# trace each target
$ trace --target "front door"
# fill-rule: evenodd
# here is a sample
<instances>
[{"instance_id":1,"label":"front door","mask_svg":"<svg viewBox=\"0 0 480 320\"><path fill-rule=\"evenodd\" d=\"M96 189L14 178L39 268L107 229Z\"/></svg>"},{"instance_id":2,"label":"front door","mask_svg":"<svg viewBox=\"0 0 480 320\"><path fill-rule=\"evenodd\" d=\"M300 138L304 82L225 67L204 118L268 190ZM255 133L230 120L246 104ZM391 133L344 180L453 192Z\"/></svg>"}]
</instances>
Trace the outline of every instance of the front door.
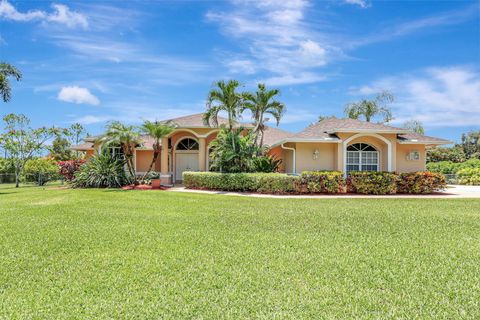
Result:
<instances>
[{"instance_id":1,"label":"front door","mask_svg":"<svg viewBox=\"0 0 480 320\"><path fill-rule=\"evenodd\" d=\"M178 181L182 181L182 173L185 171L198 171L199 169L198 158L198 153L176 153L176 163L175 180Z\"/></svg>"}]
</instances>

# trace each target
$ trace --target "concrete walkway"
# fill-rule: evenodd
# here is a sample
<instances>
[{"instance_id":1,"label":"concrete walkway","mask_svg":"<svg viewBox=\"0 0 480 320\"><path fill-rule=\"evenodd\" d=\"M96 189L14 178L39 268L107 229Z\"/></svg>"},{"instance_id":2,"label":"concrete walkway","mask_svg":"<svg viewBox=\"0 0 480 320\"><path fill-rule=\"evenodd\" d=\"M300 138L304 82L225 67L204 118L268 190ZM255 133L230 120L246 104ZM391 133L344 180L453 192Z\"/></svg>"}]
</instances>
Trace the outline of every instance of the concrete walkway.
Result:
<instances>
[{"instance_id":1,"label":"concrete walkway","mask_svg":"<svg viewBox=\"0 0 480 320\"><path fill-rule=\"evenodd\" d=\"M280 198L317 199L327 199L350 198L420 198L451 199L474 198L480 198L480 186L469 186L449 185L445 191L427 195L407 195L403 194L393 195L369 195L347 194L330 195L326 194L318 195L278 195L262 194L242 192L211 191L205 190L195 190L187 189L182 186L178 186L167 189L170 192L184 192L206 194L217 194L231 196L242 196L264 198Z\"/></svg>"}]
</instances>

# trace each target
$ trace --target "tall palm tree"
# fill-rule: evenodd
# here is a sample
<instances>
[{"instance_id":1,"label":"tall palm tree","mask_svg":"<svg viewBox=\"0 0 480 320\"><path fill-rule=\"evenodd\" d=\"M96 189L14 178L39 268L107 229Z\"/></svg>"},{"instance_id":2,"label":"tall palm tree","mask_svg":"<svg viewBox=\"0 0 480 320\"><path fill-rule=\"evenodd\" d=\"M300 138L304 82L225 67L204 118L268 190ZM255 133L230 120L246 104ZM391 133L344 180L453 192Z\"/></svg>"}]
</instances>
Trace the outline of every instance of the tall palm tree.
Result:
<instances>
[{"instance_id":1,"label":"tall palm tree","mask_svg":"<svg viewBox=\"0 0 480 320\"><path fill-rule=\"evenodd\" d=\"M137 182L134 167L134 159L133 159L135 147L141 143L140 135L134 126L125 125L118 121L114 121L107 124L107 129L104 135L98 139L99 141L104 143L108 146L118 146L122 149L125 160L129 173L133 179L135 183Z\"/></svg>"},{"instance_id":2,"label":"tall palm tree","mask_svg":"<svg viewBox=\"0 0 480 320\"><path fill-rule=\"evenodd\" d=\"M354 119L358 119L363 116L366 122L370 122L376 116L383 116L383 121L381 122L387 123L393 119L392 114L390 109L387 105L394 101L394 96L387 91L384 91L379 94L372 100L364 99L358 102L350 103L345 107L345 113L348 118Z\"/></svg>"},{"instance_id":3,"label":"tall palm tree","mask_svg":"<svg viewBox=\"0 0 480 320\"><path fill-rule=\"evenodd\" d=\"M140 129L143 133L149 136L154 139L153 148L153 156L152 161L149 167L142 180L144 180L155 164L162 149L161 143L161 139L165 137L171 133L175 129L174 125L168 122L160 122L156 121L154 122L146 120L141 126ZM168 150L168 146L163 146L164 150Z\"/></svg>"},{"instance_id":4,"label":"tall palm tree","mask_svg":"<svg viewBox=\"0 0 480 320\"><path fill-rule=\"evenodd\" d=\"M258 84L258 90L254 93L244 93L244 108L251 111L255 126L251 132L255 134L255 144L262 148L263 144L265 127L265 122L270 120L264 116L268 114L272 116L275 120L278 127L285 110L285 104L273 99L280 94L280 90L276 89L267 90L264 84ZM260 142L258 142L258 138L260 135Z\"/></svg>"},{"instance_id":5,"label":"tall palm tree","mask_svg":"<svg viewBox=\"0 0 480 320\"><path fill-rule=\"evenodd\" d=\"M241 84L236 80L230 80L227 82L223 81L216 82L216 88L213 88L208 94L206 105L207 109L203 116L203 120L206 125L214 124L213 125L218 127L218 115L221 111L225 111L228 116L228 128L230 132L234 126L236 121L241 115L242 104L243 98L242 94L236 91Z\"/></svg>"},{"instance_id":6,"label":"tall palm tree","mask_svg":"<svg viewBox=\"0 0 480 320\"><path fill-rule=\"evenodd\" d=\"M10 101L11 97L11 88L10 83L8 77L14 77L18 82L22 77L22 76L21 72L12 65L9 64L4 62L0 62L0 95L1 95L4 102L6 102Z\"/></svg>"}]
</instances>

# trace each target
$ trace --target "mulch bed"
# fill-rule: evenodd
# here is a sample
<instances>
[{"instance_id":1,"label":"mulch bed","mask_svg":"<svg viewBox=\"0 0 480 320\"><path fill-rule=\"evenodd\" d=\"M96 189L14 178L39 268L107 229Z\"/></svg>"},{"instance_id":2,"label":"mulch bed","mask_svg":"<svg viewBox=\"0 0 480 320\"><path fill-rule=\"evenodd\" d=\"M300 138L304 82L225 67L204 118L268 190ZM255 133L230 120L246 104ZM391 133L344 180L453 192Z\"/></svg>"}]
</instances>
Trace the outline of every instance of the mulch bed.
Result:
<instances>
[{"instance_id":1,"label":"mulch bed","mask_svg":"<svg viewBox=\"0 0 480 320\"><path fill-rule=\"evenodd\" d=\"M123 190L165 190L168 188L164 187L160 187L154 188L150 185L140 184L142 185L128 185L121 188Z\"/></svg>"}]
</instances>

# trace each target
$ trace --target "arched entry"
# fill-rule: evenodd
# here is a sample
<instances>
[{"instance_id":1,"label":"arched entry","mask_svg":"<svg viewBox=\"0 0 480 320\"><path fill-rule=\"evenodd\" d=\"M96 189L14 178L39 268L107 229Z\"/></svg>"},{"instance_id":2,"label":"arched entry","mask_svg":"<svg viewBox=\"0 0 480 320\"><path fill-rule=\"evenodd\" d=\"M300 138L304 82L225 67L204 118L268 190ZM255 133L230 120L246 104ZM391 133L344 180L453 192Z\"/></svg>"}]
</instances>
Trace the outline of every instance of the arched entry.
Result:
<instances>
[{"instance_id":1,"label":"arched entry","mask_svg":"<svg viewBox=\"0 0 480 320\"><path fill-rule=\"evenodd\" d=\"M199 171L199 145L197 140L192 137L186 137L177 142L175 149L175 181L182 181L182 175L184 171Z\"/></svg>"},{"instance_id":2,"label":"arched entry","mask_svg":"<svg viewBox=\"0 0 480 320\"><path fill-rule=\"evenodd\" d=\"M363 143L355 143L347 146L346 157L346 172L355 171L379 171L379 153L376 148L369 144Z\"/></svg>"}]
</instances>

